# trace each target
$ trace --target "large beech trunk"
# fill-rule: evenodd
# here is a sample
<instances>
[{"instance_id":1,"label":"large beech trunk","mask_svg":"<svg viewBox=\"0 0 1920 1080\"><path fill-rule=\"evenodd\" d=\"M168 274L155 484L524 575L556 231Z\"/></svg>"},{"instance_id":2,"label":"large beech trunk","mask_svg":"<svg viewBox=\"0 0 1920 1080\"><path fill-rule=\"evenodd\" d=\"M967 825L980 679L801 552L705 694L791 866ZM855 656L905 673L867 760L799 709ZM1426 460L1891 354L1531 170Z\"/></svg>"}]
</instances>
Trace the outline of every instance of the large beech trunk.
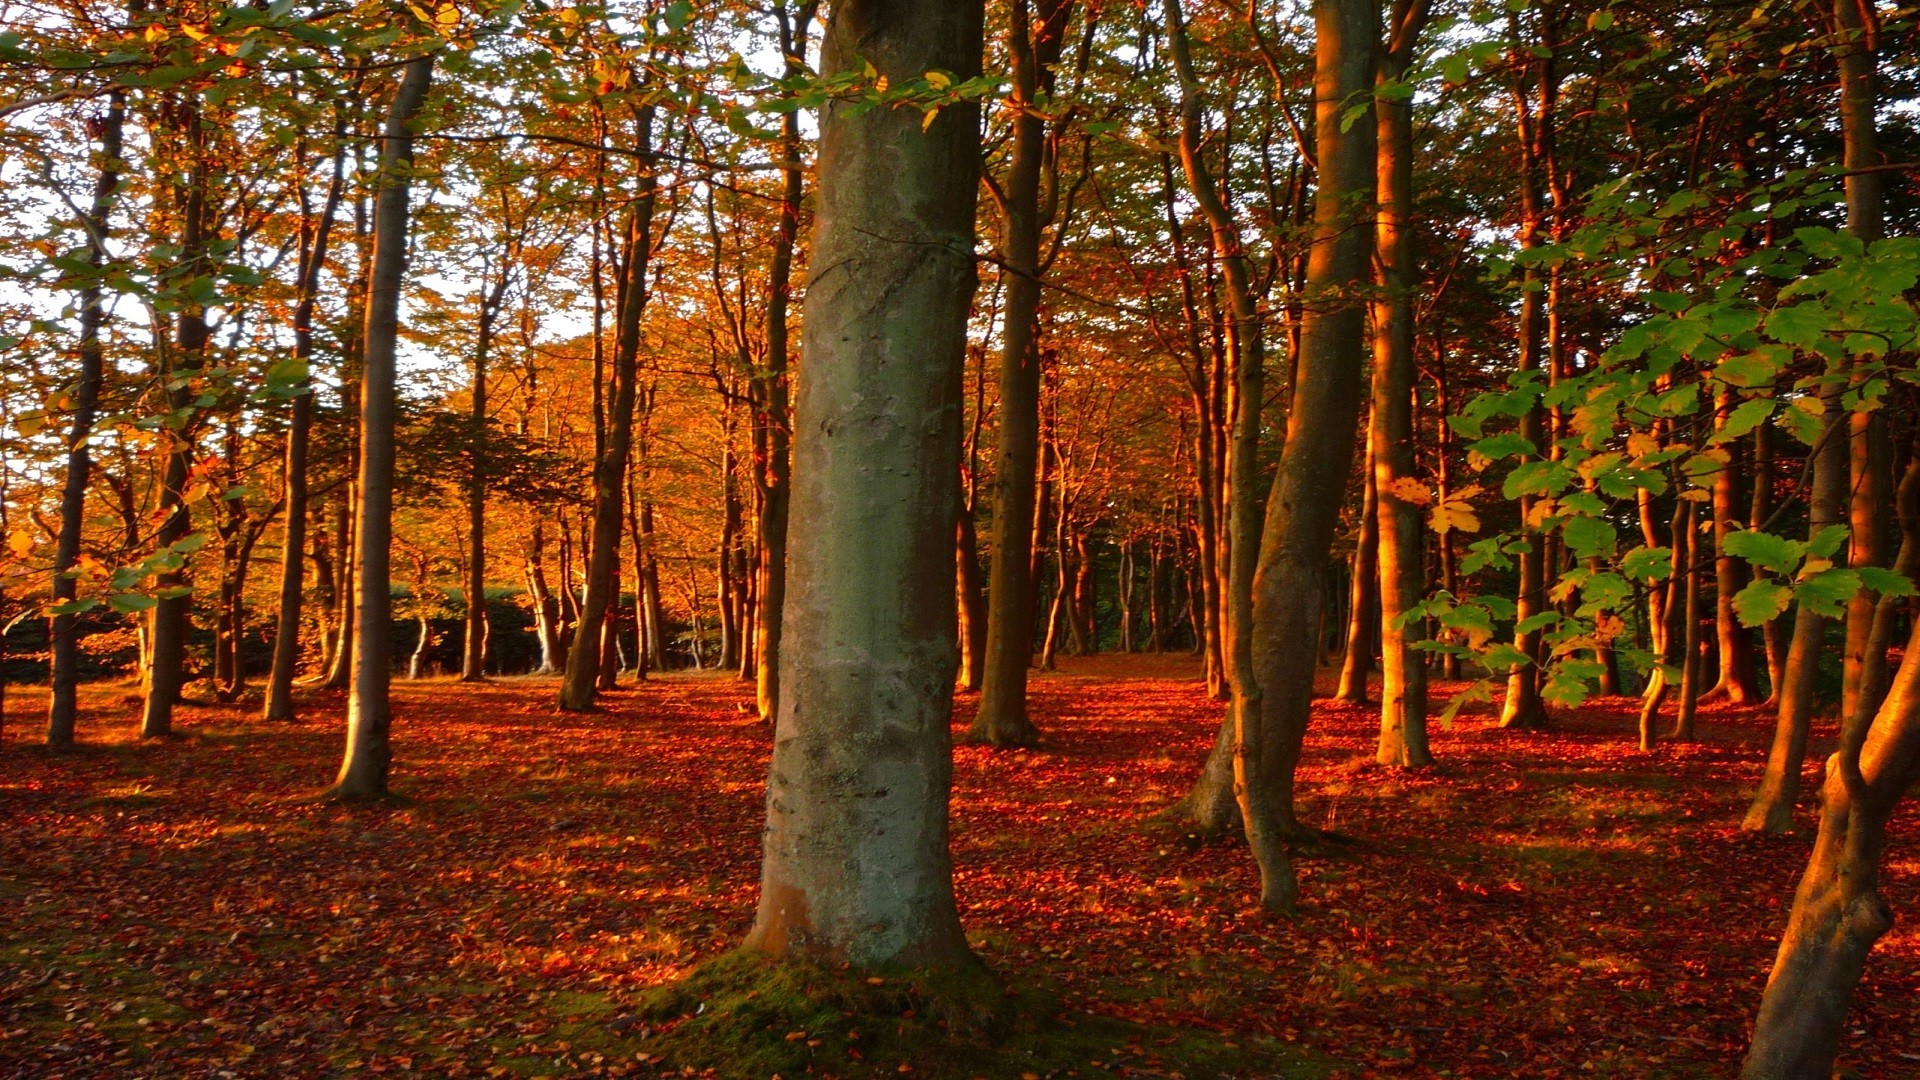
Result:
<instances>
[{"instance_id":1,"label":"large beech trunk","mask_svg":"<svg viewBox=\"0 0 1920 1080\"><path fill-rule=\"evenodd\" d=\"M1043 168L1049 155L1045 117L1032 103L1050 91L1072 0L1038 0L1036 21L1028 0L1013 0L1009 41L1013 64L1013 149L1005 189L1002 255L1007 267L1000 372L999 438L993 488L995 497L988 578L988 623L981 698L967 738L997 746L1022 746L1034 743L1040 734L1027 713L1026 694L1034 634L1034 583L1030 576L1040 434L1041 366L1036 342L1041 291L1040 240L1053 208L1041 195Z\"/></svg>"},{"instance_id":2,"label":"large beech trunk","mask_svg":"<svg viewBox=\"0 0 1920 1080\"><path fill-rule=\"evenodd\" d=\"M365 311L358 475L359 511L355 547L355 616L358 623L353 649L346 746L340 771L330 793L341 798L376 798L386 795L391 755L389 739L391 723L390 684L393 647L391 619L391 549L396 420L395 365L400 297L408 255L410 178L414 137L410 127L431 86L434 55L429 54L407 61L390 107L381 143L374 218L374 250Z\"/></svg>"},{"instance_id":3,"label":"large beech trunk","mask_svg":"<svg viewBox=\"0 0 1920 1080\"><path fill-rule=\"evenodd\" d=\"M1755 1024L1754 1040L1742 1071L1743 1080L1802 1080L1831 1076L1843 1033L1849 1002L1873 944L1892 927L1892 914L1878 890L1879 863L1887 841L1887 824L1897 804L1920 775L1920 624L1916 624L1895 680L1869 728L1861 715L1843 727L1842 745L1828 764L1820 827L1812 855L1802 876Z\"/></svg>"},{"instance_id":4,"label":"large beech trunk","mask_svg":"<svg viewBox=\"0 0 1920 1080\"><path fill-rule=\"evenodd\" d=\"M781 689L768 794L761 897L749 949L864 965L968 966L974 963L958 920L949 855L950 717L957 656L953 543L961 434L965 332L975 281L973 253L980 117L973 105L951 104L924 126L917 110L880 108L858 113L854 102L833 101L822 108L819 159L820 191L795 427L792 558L784 616L787 634L808 647L781 652ZM965 80L981 71L983 5L977 0L841 0L833 5L820 70L830 77L868 65L900 85L935 69Z\"/></svg>"},{"instance_id":5,"label":"large beech trunk","mask_svg":"<svg viewBox=\"0 0 1920 1080\"><path fill-rule=\"evenodd\" d=\"M87 490L92 467L89 444L106 375L102 335L106 323L105 286L100 278L107 261L106 238L114 196L119 185L125 109L125 93L116 89L109 94L106 112L100 123L99 169L86 219L88 277L82 283L79 300L80 315L79 372L72 386L73 408L67 440L67 459L60 504L60 520L51 584L51 606L57 608L76 599L78 581L67 574L79 560ZM74 612L56 612L50 619L50 695L47 746L62 749L73 744L77 719L78 627Z\"/></svg>"},{"instance_id":6,"label":"large beech trunk","mask_svg":"<svg viewBox=\"0 0 1920 1080\"><path fill-rule=\"evenodd\" d=\"M1420 766L1432 763L1427 730L1427 687L1425 654L1412 647L1420 636L1420 624L1400 625L1402 615L1422 600L1425 590L1423 524L1418 505L1404 497L1403 485L1416 485L1412 397L1415 385L1413 283L1415 237L1408 221L1413 205L1413 138L1411 101L1376 100L1378 208L1375 237L1376 267L1382 292L1373 309L1374 334L1369 443L1376 501L1382 673L1380 731L1375 760L1388 766ZM1380 81L1395 82L1404 76L1430 7L1425 0L1400 0L1394 6Z\"/></svg>"}]
</instances>

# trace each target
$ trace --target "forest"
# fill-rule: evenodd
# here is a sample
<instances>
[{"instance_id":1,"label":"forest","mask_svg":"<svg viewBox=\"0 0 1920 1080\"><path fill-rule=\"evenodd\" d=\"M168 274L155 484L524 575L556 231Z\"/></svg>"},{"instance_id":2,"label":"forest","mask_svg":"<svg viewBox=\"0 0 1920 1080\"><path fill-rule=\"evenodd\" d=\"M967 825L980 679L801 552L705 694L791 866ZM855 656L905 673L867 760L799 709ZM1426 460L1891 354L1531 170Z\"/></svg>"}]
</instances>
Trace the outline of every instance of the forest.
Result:
<instances>
[{"instance_id":1,"label":"forest","mask_svg":"<svg viewBox=\"0 0 1920 1080\"><path fill-rule=\"evenodd\" d=\"M1920 439L1920 8L1901 0L281 0L0 0L0 1075L24 1077L1055 1077L1920 1077L1920 877Z\"/></svg>"}]
</instances>

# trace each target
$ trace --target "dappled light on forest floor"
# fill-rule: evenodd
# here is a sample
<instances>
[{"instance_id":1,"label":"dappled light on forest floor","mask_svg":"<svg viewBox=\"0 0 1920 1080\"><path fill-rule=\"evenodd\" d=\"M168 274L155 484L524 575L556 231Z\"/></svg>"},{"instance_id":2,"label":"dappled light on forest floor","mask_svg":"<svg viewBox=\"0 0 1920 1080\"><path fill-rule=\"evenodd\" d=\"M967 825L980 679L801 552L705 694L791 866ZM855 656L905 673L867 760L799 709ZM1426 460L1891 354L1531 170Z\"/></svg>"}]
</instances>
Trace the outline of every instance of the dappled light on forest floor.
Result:
<instances>
[{"instance_id":1,"label":"dappled light on forest floor","mask_svg":"<svg viewBox=\"0 0 1920 1080\"><path fill-rule=\"evenodd\" d=\"M12 693L0 794L0 1076L318 1076L331 1070L450 1075L653 1074L635 1000L742 939L753 915L768 734L750 717L751 686L720 677L670 677L608 695L601 714L557 714L549 681L398 686L394 803L353 808L311 799L338 762L340 700L309 699L300 726L265 727L243 706L186 708L181 739L138 744L120 688L90 688L80 751L60 757L27 744L18 723L40 700ZM955 750L954 855L962 916L980 953L1010 984L1057 984L1071 1008L1139 1022L1296 1042L1334 1076L1717 1076L1739 1058L1808 841L1753 838L1736 829L1772 720L1759 710L1707 706L1698 744L1633 749L1633 701L1606 701L1563 715L1550 733L1510 733L1473 714L1435 732L1436 769L1396 774L1371 765L1373 710L1321 702L1301 778L1303 819L1335 836L1298 853L1304 905L1297 919L1274 923L1256 912L1254 867L1241 845L1203 845L1152 816L1185 791L1219 721L1187 658L1102 657L1033 680L1033 714L1048 740L1034 751ZM1903 924L1877 948L1851 1014L1844 1065L1867 1077L1920 1074L1920 940ZM1920 902L1912 862L1889 863L1887 897L1904 920ZM1118 1046L1079 1075L1165 1075ZM1810 787L1832 734L1824 728L1807 767ZM1899 852L1916 830L1911 808L1896 821Z\"/></svg>"}]
</instances>

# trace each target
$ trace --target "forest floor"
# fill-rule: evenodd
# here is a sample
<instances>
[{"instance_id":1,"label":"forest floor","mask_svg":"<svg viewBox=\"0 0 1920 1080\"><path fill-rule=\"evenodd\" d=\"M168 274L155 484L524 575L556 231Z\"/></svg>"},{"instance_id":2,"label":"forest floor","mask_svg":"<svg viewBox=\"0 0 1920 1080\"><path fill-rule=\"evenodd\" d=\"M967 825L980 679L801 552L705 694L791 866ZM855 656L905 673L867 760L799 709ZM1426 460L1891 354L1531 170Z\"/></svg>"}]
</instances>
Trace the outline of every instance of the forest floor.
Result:
<instances>
[{"instance_id":1,"label":"forest floor","mask_svg":"<svg viewBox=\"0 0 1920 1080\"><path fill-rule=\"evenodd\" d=\"M339 698L309 701L304 725L265 727L244 707L186 707L178 739L140 744L123 687L89 687L81 751L54 757L34 745L43 697L13 689L0 757L0 1075L40 1078L118 1076L303 1077L364 1072L474 1077L657 1073L632 1013L636 999L740 941L753 915L768 737L749 714L750 689L727 678L676 676L611 694L597 715L556 714L550 682L516 678L473 687L438 680L397 686L394 804L350 809L309 798L332 776L340 749ZM980 953L1007 982L1056 988L1069 1025L1105 1016L1252 1046L1297 1045L1269 1071L1290 1076L1729 1076L1735 1069L1809 839L1748 837L1736 829L1771 723L1759 709L1707 708L1699 743L1636 752L1631 703L1615 699L1565 713L1551 733L1503 733L1482 713L1434 730L1438 768L1398 774L1371 765L1372 712L1322 702L1301 776L1303 817L1349 839L1299 854L1304 906L1295 920L1272 922L1253 911L1254 869L1241 845L1200 846L1150 817L1185 790L1219 718L1186 658L1123 656L1074 661L1033 681L1033 711L1049 742L1030 753L956 749L953 840L961 914ZM1903 921L1877 948L1855 1002L1843 1064L1860 1077L1920 1076L1920 816L1909 806L1896 824L1886 892ZM1114 1042L1073 1074L1176 1076L1150 1038ZM1817 740L1806 771L1810 788L1827 743Z\"/></svg>"}]
</instances>

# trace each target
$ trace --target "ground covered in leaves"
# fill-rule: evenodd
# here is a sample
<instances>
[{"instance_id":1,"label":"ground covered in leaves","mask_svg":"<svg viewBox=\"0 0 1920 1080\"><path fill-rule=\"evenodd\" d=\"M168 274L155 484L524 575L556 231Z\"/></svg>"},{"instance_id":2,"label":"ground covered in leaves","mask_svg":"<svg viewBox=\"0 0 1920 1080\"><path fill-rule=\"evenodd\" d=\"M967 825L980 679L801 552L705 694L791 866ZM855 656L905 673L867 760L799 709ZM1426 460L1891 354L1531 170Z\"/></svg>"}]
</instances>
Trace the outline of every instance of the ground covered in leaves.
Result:
<instances>
[{"instance_id":1,"label":"ground covered in leaves","mask_svg":"<svg viewBox=\"0 0 1920 1080\"><path fill-rule=\"evenodd\" d=\"M337 766L342 701L314 698L301 725L266 727L243 706L186 708L181 738L144 745L130 738L135 708L117 687L91 688L81 751L54 757L33 745L41 699L13 690L0 757L0 1076L284 1076L419 1072L445 1076L657 1075L658 990L739 941L752 916L768 735L748 715L749 688L725 678L678 676L615 692L598 715L556 714L547 681L404 684L397 693L395 804L354 809L311 799ZM1253 871L1243 847L1198 845L1151 817L1185 790L1219 718L1185 658L1101 657L1034 680L1034 714L1050 741L1032 752L956 751L954 846L962 913L982 957L1053 1016L1047 1052L997 1058L996 1076L1194 1076L1189 1060L1244 1062L1243 1076L1728 1076L1737 1062L1808 840L1747 837L1735 827L1763 755L1769 720L1756 710L1707 709L1699 743L1637 753L1627 701L1566 713L1552 733L1510 734L1471 714L1434 736L1440 767L1400 774L1372 767L1369 711L1323 703L1301 775L1305 818L1347 839L1300 853L1304 908L1294 921L1270 922L1252 910ZM1911 809L1896 824L1886 890L1904 920L1876 951L1853 1013L1844 1066L1862 1077L1920 1076L1919 823ZM829 1015L787 1035L799 1046L896 1072L875 1032L840 1031Z\"/></svg>"}]
</instances>

